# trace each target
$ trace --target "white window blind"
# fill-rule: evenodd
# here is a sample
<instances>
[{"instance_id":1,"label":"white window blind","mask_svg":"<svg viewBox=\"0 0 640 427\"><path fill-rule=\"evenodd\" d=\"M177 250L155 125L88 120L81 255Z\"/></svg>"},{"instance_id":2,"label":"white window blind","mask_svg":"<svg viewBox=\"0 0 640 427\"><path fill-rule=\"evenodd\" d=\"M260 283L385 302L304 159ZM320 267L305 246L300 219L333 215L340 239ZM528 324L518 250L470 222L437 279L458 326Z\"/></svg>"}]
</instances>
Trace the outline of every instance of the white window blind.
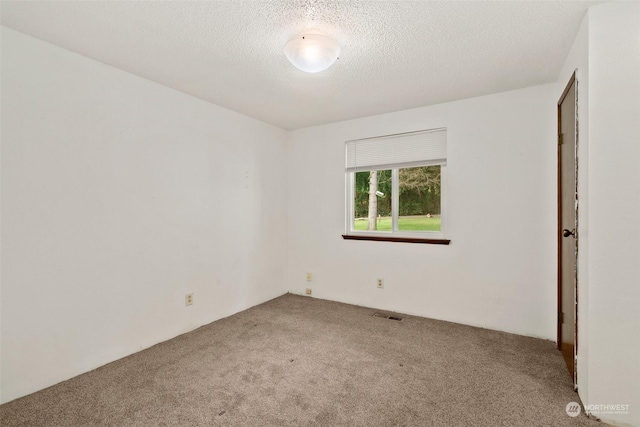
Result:
<instances>
[{"instance_id":1,"label":"white window blind","mask_svg":"<svg viewBox=\"0 0 640 427\"><path fill-rule=\"evenodd\" d=\"M349 141L346 142L346 171L351 172L362 170L380 170L418 166L439 165L446 165L446 128L435 129Z\"/></svg>"}]
</instances>

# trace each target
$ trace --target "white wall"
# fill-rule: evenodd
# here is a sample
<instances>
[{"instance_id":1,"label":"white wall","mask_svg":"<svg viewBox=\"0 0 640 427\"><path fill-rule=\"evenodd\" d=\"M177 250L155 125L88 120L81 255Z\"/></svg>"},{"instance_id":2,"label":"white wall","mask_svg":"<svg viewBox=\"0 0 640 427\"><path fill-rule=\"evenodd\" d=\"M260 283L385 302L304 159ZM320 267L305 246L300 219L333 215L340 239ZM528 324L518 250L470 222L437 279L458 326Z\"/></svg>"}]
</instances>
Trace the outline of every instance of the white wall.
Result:
<instances>
[{"instance_id":1,"label":"white wall","mask_svg":"<svg viewBox=\"0 0 640 427\"><path fill-rule=\"evenodd\" d=\"M549 339L556 339L556 204L555 85L543 85L510 92L298 130L290 134L288 168L289 219L288 238L288 282L292 292L301 293L311 286L315 297L391 310ZM448 235L451 246L342 240L345 223L344 145L347 140L437 127L448 127ZM377 277L385 279L385 289L376 289ZM308 287L305 272L313 272L314 282Z\"/></svg>"},{"instance_id":2,"label":"white wall","mask_svg":"<svg viewBox=\"0 0 640 427\"><path fill-rule=\"evenodd\" d=\"M2 32L2 305L2 403L32 392L285 293L286 173L286 132L5 28ZM194 291L195 305L184 306L184 293Z\"/></svg>"},{"instance_id":3,"label":"white wall","mask_svg":"<svg viewBox=\"0 0 640 427\"><path fill-rule=\"evenodd\" d=\"M621 2L600 5L589 9L589 206L589 261L588 265L589 289L588 313L589 331L589 404L604 404L611 403L630 404L630 415L602 415L603 419L640 426L640 3Z\"/></svg>"},{"instance_id":4,"label":"white wall","mask_svg":"<svg viewBox=\"0 0 640 427\"><path fill-rule=\"evenodd\" d=\"M578 390L583 403L588 406L614 404L629 405L629 414L592 413L607 422L616 425L640 425L640 223L640 84L640 4L631 2L614 2L590 7L560 75L557 93L558 98L570 75L576 67L579 84L579 123L580 131L579 154L579 254L578 277L579 294L578 355Z\"/></svg>"}]
</instances>

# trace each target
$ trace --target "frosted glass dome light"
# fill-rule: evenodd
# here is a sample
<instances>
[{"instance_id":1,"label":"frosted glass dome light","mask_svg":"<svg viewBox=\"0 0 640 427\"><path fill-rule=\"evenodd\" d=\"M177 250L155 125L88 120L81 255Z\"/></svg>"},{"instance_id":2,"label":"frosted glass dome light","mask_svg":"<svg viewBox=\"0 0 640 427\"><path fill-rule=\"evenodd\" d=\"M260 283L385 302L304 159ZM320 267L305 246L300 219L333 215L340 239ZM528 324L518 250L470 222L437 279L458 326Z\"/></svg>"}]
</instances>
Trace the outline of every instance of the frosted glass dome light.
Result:
<instances>
[{"instance_id":1,"label":"frosted glass dome light","mask_svg":"<svg viewBox=\"0 0 640 427\"><path fill-rule=\"evenodd\" d=\"M320 34L302 34L290 40L286 43L284 51L287 58L294 66L303 71L311 73L316 73L328 69L337 60L340 53L340 47L337 42L330 38Z\"/></svg>"}]
</instances>

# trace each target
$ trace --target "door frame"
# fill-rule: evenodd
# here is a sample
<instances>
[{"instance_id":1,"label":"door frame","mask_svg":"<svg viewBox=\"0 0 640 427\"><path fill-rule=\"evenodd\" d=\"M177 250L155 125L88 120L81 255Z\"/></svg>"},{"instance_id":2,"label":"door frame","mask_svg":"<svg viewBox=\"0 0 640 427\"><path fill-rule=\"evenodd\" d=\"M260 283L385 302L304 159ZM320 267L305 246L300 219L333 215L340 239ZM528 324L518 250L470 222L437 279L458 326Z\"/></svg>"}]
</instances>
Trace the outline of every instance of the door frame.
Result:
<instances>
[{"instance_id":1,"label":"door frame","mask_svg":"<svg viewBox=\"0 0 640 427\"><path fill-rule=\"evenodd\" d=\"M574 155L575 167L574 171L575 199L575 262L576 268L574 278L574 293L575 297L574 306L574 320L575 324L574 333L574 370L573 374L574 390L578 390L577 386L578 372L577 365L578 343L578 223L579 219L578 214L578 207L579 203L578 196L578 156L579 136L578 115L579 117L578 104L578 89L577 70L574 70L557 104L557 216L557 306L557 341L558 349L561 350L562 340L562 325L561 321L562 313L562 244L563 238L562 233L563 229L562 218L562 186L561 141L561 105L564 101L572 85L575 84L575 115L574 119L575 139Z\"/></svg>"}]
</instances>

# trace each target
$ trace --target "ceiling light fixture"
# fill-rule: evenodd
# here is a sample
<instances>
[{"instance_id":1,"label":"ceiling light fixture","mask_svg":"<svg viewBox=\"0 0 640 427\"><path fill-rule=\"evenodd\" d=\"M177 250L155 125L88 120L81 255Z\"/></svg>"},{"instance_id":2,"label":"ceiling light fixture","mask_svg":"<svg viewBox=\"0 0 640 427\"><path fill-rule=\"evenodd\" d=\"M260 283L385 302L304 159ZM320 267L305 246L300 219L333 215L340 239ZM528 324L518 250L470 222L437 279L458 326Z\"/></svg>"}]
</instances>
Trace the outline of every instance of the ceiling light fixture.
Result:
<instances>
[{"instance_id":1,"label":"ceiling light fixture","mask_svg":"<svg viewBox=\"0 0 640 427\"><path fill-rule=\"evenodd\" d=\"M327 69L337 60L340 53L340 47L337 42L330 38L320 34L302 34L290 40L286 43L284 51L288 59L294 66L303 71L311 73L316 73Z\"/></svg>"}]
</instances>

